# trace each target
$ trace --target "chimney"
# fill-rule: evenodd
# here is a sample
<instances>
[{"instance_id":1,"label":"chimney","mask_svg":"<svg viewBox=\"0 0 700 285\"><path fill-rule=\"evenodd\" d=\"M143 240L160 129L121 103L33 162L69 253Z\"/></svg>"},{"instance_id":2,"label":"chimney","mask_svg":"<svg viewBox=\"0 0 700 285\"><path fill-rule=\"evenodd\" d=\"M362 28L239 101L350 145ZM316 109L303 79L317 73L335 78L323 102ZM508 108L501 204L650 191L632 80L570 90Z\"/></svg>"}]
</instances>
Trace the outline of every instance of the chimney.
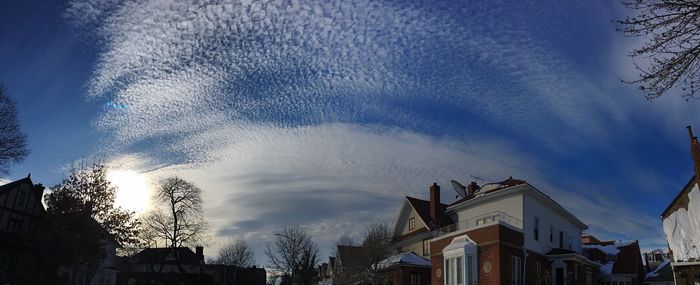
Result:
<instances>
[{"instance_id":1,"label":"chimney","mask_svg":"<svg viewBox=\"0 0 700 285\"><path fill-rule=\"evenodd\" d=\"M472 181L467 187L467 197L472 197L474 196L476 191L479 187L476 182Z\"/></svg>"},{"instance_id":2,"label":"chimney","mask_svg":"<svg viewBox=\"0 0 700 285\"><path fill-rule=\"evenodd\" d=\"M204 263L203 247L201 246L197 246L196 249L196 255L202 263L203 261Z\"/></svg>"},{"instance_id":3,"label":"chimney","mask_svg":"<svg viewBox=\"0 0 700 285\"><path fill-rule=\"evenodd\" d=\"M430 217L433 223L433 224L437 225L438 223L438 218L440 214L438 211L438 208L440 204L440 187L434 182L432 186L430 188L430 200L429 205L430 209Z\"/></svg>"},{"instance_id":4,"label":"chimney","mask_svg":"<svg viewBox=\"0 0 700 285\"><path fill-rule=\"evenodd\" d=\"M694 167L694 172L696 183L700 181L700 145L698 142L698 138L693 135L692 131L691 126L687 126L689 136L691 144L690 146L691 156L693 161Z\"/></svg>"}]
</instances>

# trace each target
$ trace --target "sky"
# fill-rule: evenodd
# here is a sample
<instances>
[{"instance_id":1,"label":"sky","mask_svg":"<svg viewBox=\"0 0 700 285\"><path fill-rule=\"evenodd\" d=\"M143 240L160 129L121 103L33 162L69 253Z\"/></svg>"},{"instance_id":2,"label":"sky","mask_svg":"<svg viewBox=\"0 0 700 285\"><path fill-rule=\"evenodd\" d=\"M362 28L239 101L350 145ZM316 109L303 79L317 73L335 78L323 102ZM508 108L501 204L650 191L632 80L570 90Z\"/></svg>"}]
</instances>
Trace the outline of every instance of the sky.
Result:
<instances>
[{"instance_id":1,"label":"sky","mask_svg":"<svg viewBox=\"0 0 700 285\"><path fill-rule=\"evenodd\" d=\"M75 162L103 162L109 166L118 185L154 185L161 178L178 174L203 189L204 209L211 229L205 254L212 256L225 239L244 239L254 246L258 265L266 265L263 248L285 225L300 224L317 240L323 257L331 253L334 242L344 233L358 238L370 221L390 221L396 217L406 195L427 199L429 184L442 184L442 202L454 202L449 180L495 182L511 176L528 181L580 218L599 239L638 239L643 249L667 248L659 215L693 174L686 125L700 125L697 101L686 101L676 89L656 100L647 101L637 88L620 82L638 74L628 52L641 42L621 35L611 21L629 13L613 1L419 1L245 1L190 2L93 0L89 1L3 1L0 5L0 79L17 103L22 130L27 134L31 153L22 163L12 166L7 181L31 175L33 181L49 186L58 184ZM145 212L149 188L135 186L121 194L122 205Z\"/></svg>"}]
</instances>

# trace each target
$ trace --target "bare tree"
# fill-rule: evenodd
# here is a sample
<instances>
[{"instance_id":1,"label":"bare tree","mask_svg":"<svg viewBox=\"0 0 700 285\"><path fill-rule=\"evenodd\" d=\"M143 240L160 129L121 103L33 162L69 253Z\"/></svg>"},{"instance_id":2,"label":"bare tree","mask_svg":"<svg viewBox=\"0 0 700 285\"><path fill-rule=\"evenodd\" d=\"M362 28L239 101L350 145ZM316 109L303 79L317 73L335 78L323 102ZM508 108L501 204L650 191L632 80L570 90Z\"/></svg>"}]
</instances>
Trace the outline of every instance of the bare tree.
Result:
<instances>
[{"instance_id":1,"label":"bare tree","mask_svg":"<svg viewBox=\"0 0 700 285\"><path fill-rule=\"evenodd\" d=\"M254 265L254 254L250 246L245 241L241 240L230 240L223 246L219 250L219 254L218 259L216 262L220 264L229 265L240 267L249 267Z\"/></svg>"},{"instance_id":2,"label":"bare tree","mask_svg":"<svg viewBox=\"0 0 700 285\"><path fill-rule=\"evenodd\" d=\"M5 87L0 84L0 174L8 174L10 164L21 162L30 152L27 145L27 139L25 134L21 132L17 116L16 104L8 94Z\"/></svg>"},{"instance_id":3,"label":"bare tree","mask_svg":"<svg viewBox=\"0 0 700 285\"><path fill-rule=\"evenodd\" d=\"M382 261L397 253L396 249L393 248L391 243L392 239L392 232L390 224L387 222L372 222L367 227L366 232L361 247L363 248L360 262L360 266L364 269L361 275L365 284L374 284L378 278L379 272L382 268L380 267Z\"/></svg>"},{"instance_id":4,"label":"bare tree","mask_svg":"<svg viewBox=\"0 0 700 285\"><path fill-rule=\"evenodd\" d=\"M304 280L310 274L305 270L313 270L318 252L317 245L312 241L311 237L308 233L298 226L291 226L283 229L282 233L277 233L277 238L272 244L268 243L266 249L265 253L269 260L269 265L272 269L291 277L292 283L297 283L298 279L303 284L312 284ZM309 263L312 266L308 267Z\"/></svg>"},{"instance_id":5,"label":"bare tree","mask_svg":"<svg viewBox=\"0 0 700 285\"><path fill-rule=\"evenodd\" d=\"M675 86L681 87L682 95L687 99L695 98L698 88L700 67L698 59L700 55L700 1L672 0L622 0L622 4L633 11L634 16L629 16L624 19L615 21L619 24L619 30L629 37L642 38L645 42L639 47L630 52L630 56L636 58L641 57L649 61L644 68L636 63L634 63L640 73L637 79L625 82L637 85L644 92L647 99L653 99L662 95Z\"/></svg>"},{"instance_id":6,"label":"bare tree","mask_svg":"<svg viewBox=\"0 0 700 285\"><path fill-rule=\"evenodd\" d=\"M161 180L156 192L156 200L162 204L156 206L155 210L148 214L144 220L144 224L154 237L153 240L161 240L167 243L169 247L175 248L186 245L193 245L201 240L206 233L206 223L203 218L201 190L193 184L178 177L172 177Z\"/></svg>"}]
</instances>

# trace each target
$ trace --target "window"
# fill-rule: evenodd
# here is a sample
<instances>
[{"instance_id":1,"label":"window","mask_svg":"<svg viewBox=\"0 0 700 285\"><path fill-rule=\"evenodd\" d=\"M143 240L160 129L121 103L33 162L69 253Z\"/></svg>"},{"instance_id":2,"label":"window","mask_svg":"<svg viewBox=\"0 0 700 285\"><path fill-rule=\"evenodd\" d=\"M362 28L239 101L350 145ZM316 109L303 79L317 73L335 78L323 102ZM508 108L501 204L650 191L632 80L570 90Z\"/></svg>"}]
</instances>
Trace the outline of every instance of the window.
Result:
<instances>
[{"instance_id":1,"label":"window","mask_svg":"<svg viewBox=\"0 0 700 285\"><path fill-rule=\"evenodd\" d=\"M410 274L410 285L422 285L422 274L420 273L414 272Z\"/></svg>"},{"instance_id":2,"label":"window","mask_svg":"<svg viewBox=\"0 0 700 285\"><path fill-rule=\"evenodd\" d=\"M430 239L427 239L423 240L423 256L427 256L430 255Z\"/></svg>"},{"instance_id":3,"label":"window","mask_svg":"<svg viewBox=\"0 0 700 285\"><path fill-rule=\"evenodd\" d=\"M410 218L409 219L409 230L413 230L415 227L415 219L416 218L412 217Z\"/></svg>"},{"instance_id":4,"label":"window","mask_svg":"<svg viewBox=\"0 0 700 285\"><path fill-rule=\"evenodd\" d=\"M572 238L569 234L568 239L568 249L571 250L572 250Z\"/></svg>"},{"instance_id":5,"label":"window","mask_svg":"<svg viewBox=\"0 0 700 285\"><path fill-rule=\"evenodd\" d=\"M18 205L20 206L24 206L26 201L27 193L23 191L20 191L19 194Z\"/></svg>"},{"instance_id":6,"label":"window","mask_svg":"<svg viewBox=\"0 0 700 285\"><path fill-rule=\"evenodd\" d=\"M534 239L537 241L539 241L539 219L540 218L536 217L534 219Z\"/></svg>"},{"instance_id":7,"label":"window","mask_svg":"<svg viewBox=\"0 0 700 285\"><path fill-rule=\"evenodd\" d=\"M592 285L592 271L588 270L586 272L586 285Z\"/></svg>"},{"instance_id":8,"label":"window","mask_svg":"<svg viewBox=\"0 0 700 285\"><path fill-rule=\"evenodd\" d=\"M553 242L553 227L554 226L550 225L549 238L550 242L554 243Z\"/></svg>"},{"instance_id":9,"label":"window","mask_svg":"<svg viewBox=\"0 0 700 285\"><path fill-rule=\"evenodd\" d=\"M522 262L520 257L518 256L513 255L511 258L511 285L522 285Z\"/></svg>"},{"instance_id":10,"label":"window","mask_svg":"<svg viewBox=\"0 0 700 285\"><path fill-rule=\"evenodd\" d=\"M564 239L564 235L563 231L559 231L559 248L563 248Z\"/></svg>"},{"instance_id":11,"label":"window","mask_svg":"<svg viewBox=\"0 0 700 285\"><path fill-rule=\"evenodd\" d=\"M464 269L463 262L463 257L457 257L456 260L456 280L457 280L456 284L460 285L463 284L463 267Z\"/></svg>"},{"instance_id":12,"label":"window","mask_svg":"<svg viewBox=\"0 0 700 285\"><path fill-rule=\"evenodd\" d=\"M12 218L9 222L9 231L12 232L19 232L19 231L21 228L22 224L20 219Z\"/></svg>"},{"instance_id":13,"label":"window","mask_svg":"<svg viewBox=\"0 0 700 285\"><path fill-rule=\"evenodd\" d=\"M541 266L541 262L537 261L535 263L535 284L537 285L541 285L543 284Z\"/></svg>"},{"instance_id":14,"label":"window","mask_svg":"<svg viewBox=\"0 0 700 285\"><path fill-rule=\"evenodd\" d=\"M445 273L444 277L445 281L445 284L449 285L453 284L451 281L451 266L452 260L450 259L446 259L444 263L445 267Z\"/></svg>"}]
</instances>

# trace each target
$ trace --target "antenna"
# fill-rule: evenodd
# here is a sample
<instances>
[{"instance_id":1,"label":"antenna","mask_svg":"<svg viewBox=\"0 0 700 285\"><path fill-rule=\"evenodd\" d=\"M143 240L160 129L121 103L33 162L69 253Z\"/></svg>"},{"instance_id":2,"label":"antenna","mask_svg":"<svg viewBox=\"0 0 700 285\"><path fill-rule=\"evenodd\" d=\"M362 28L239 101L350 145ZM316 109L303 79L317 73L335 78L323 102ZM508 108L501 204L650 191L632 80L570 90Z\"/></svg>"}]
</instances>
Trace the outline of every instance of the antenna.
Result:
<instances>
[{"instance_id":1,"label":"antenna","mask_svg":"<svg viewBox=\"0 0 700 285\"><path fill-rule=\"evenodd\" d=\"M451 180L451 183L455 191L458 195L461 198L465 198L467 195L466 191L466 187L460 183L455 180Z\"/></svg>"},{"instance_id":2,"label":"antenna","mask_svg":"<svg viewBox=\"0 0 700 285\"><path fill-rule=\"evenodd\" d=\"M471 178L473 178L475 182L479 183L479 180L484 180L483 178L475 175L470 175Z\"/></svg>"}]
</instances>

